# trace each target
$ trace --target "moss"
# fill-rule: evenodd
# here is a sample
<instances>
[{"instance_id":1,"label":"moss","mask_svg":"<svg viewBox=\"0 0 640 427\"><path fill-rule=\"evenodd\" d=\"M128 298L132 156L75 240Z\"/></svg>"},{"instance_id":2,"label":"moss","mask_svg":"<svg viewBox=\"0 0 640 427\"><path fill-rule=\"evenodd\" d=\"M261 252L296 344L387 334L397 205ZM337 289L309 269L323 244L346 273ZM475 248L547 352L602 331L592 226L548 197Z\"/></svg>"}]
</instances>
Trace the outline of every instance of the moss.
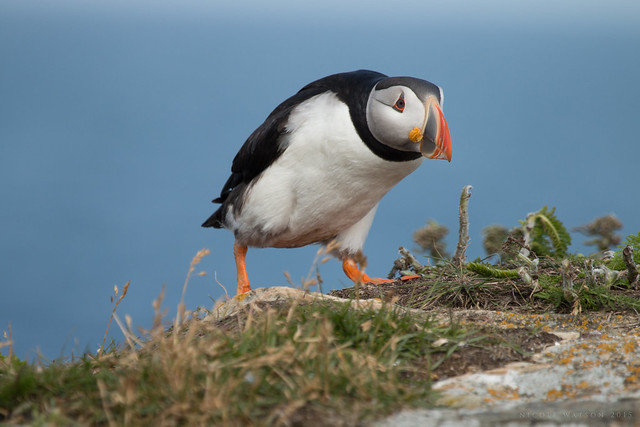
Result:
<instances>
[{"instance_id":1,"label":"moss","mask_svg":"<svg viewBox=\"0 0 640 427\"><path fill-rule=\"evenodd\" d=\"M518 278L519 276L518 272L514 270L509 270L499 269L486 264L474 262L470 262L466 264L466 268L471 271L479 275L484 277L503 278Z\"/></svg>"}]
</instances>

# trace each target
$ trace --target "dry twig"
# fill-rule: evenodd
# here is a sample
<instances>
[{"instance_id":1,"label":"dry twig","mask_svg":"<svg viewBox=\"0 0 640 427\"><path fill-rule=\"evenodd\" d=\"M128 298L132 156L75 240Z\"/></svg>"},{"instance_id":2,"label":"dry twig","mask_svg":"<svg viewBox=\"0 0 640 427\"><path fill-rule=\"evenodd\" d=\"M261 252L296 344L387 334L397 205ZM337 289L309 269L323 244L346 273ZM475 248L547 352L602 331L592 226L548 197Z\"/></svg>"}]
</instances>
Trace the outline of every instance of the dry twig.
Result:
<instances>
[{"instance_id":1,"label":"dry twig","mask_svg":"<svg viewBox=\"0 0 640 427\"><path fill-rule=\"evenodd\" d=\"M116 302L111 314L106 330L104 335L102 344L98 352L98 356L103 355L104 347L110 326L115 314L117 308L121 301L123 300L127 293L130 284L129 280L123 287L121 296L119 298ZM118 287L114 285L114 296L118 296ZM113 296L112 299L113 302Z\"/></svg>"},{"instance_id":2,"label":"dry twig","mask_svg":"<svg viewBox=\"0 0 640 427\"><path fill-rule=\"evenodd\" d=\"M632 287L636 287L638 284L638 270L633 258L633 246L627 245L623 250L622 254L624 262L627 268L627 275L629 283Z\"/></svg>"},{"instance_id":3,"label":"dry twig","mask_svg":"<svg viewBox=\"0 0 640 427\"><path fill-rule=\"evenodd\" d=\"M459 237L455 253L451 261L456 265L462 266L466 262L465 252L469 242L468 227L468 203L471 193L472 185L468 185L463 188L460 199L459 212Z\"/></svg>"}]
</instances>

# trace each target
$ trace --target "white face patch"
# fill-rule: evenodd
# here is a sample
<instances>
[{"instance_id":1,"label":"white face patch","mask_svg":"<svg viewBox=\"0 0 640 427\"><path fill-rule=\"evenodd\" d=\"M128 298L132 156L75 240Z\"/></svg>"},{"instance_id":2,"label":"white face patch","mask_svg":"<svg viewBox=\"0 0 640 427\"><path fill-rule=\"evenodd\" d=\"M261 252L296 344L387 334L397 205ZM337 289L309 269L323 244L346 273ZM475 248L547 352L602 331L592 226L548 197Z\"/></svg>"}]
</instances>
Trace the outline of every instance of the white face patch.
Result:
<instances>
[{"instance_id":1,"label":"white face patch","mask_svg":"<svg viewBox=\"0 0 640 427\"><path fill-rule=\"evenodd\" d=\"M425 106L411 89L405 86L398 85L379 90L374 89L369 96L366 114L368 126L371 132L378 141L388 146L404 151L419 151L419 146L408 137L414 128L423 129L425 124L426 116ZM401 98L403 108L398 108L398 102Z\"/></svg>"}]
</instances>

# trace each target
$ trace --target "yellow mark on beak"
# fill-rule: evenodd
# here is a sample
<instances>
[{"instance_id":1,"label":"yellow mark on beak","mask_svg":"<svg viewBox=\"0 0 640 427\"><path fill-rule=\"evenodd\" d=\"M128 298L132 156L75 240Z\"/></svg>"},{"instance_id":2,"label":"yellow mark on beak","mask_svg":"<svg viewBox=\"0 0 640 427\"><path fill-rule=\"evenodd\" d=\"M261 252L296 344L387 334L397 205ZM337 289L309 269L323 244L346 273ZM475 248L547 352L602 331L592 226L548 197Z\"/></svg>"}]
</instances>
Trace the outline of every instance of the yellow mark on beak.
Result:
<instances>
[{"instance_id":1,"label":"yellow mark on beak","mask_svg":"<svg viewBox=\"0 0 640 427\"><path fill-rule=\"evenodd\" d=\"M420 129L416 127L410 131L408 136L411 141L417 143L418 143L423 140L423 135Z\"/></svg>"}]
</instances>

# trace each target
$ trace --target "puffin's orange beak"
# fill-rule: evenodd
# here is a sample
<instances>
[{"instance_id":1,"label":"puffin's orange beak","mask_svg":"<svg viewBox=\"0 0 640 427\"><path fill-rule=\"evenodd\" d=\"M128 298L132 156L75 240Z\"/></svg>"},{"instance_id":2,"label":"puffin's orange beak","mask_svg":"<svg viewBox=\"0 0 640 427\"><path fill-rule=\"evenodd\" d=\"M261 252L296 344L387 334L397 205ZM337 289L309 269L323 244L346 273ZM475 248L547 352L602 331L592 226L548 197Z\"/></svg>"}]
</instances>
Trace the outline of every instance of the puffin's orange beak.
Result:
<instances>
[{"instance_id":1,"label":"puffin's orange beak","mask_svg":"<svg viewBox=\"0 0 640 427\"><path fill-rule=\"evenodd\" d=\"M441 109L435 97L430 97L425 104L426 113L426 117L424 129L420 143L420 151L424 157L432 159L445 159L451 161L452 154L450 134L448 126Z\"/></svg>"}]
</instances>

